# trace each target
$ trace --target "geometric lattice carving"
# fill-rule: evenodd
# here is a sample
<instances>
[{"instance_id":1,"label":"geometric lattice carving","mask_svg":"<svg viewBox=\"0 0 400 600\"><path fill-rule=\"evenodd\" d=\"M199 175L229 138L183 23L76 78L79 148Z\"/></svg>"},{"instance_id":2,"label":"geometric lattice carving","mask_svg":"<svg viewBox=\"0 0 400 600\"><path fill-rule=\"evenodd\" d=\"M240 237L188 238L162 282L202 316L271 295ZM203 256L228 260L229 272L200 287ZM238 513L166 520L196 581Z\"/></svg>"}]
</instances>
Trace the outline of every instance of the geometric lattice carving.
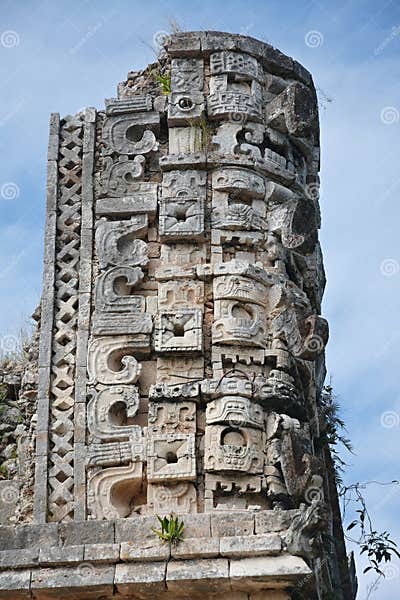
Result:
<instances>
[{"instance_id":1,"label":"geometric lattice carving","mask_svg":"<svg viewBox=\"0 0 400 600\"><path fill-rule=\"evenodd\" d=\"M74 482L73 459L74 427L73 421L76 336L78 305L78 287L81 209L81 187L83 116L66 118L61 124L58 169L59 187L58 208L56 226L55 306L52 366L52 374L50 390L50 413L49 488L49 519L55 521L73 519L73 490Z\"/></svg>"}]
</instances>

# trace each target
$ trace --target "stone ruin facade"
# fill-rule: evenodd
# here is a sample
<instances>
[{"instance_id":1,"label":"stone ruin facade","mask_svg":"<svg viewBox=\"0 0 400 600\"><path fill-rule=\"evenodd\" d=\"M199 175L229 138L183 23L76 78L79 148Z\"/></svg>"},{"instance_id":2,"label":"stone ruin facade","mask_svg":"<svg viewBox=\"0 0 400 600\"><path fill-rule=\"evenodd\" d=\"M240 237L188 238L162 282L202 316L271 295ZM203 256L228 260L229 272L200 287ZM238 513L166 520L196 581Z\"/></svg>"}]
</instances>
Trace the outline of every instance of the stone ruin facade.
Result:
<instances>
[{"instance_id":1,"label":"stone ruin facade","mask_svg":"<svg viewBox=\"0 0 400 600\"><path fill-rule=\"evenodd\" d=\"M329 327L320 312L325 279L318 236L319 134L317 99L311 76L300 64L266 44L244 36L212 32L177 33L168 38L158 63L140 72L131 72L101 111L91 108L72 117L51 116L49 145L43 294L40 309L40 339L37 366L37 415L32 419L35 453L31 503L25 493L23 511L17 494L0 534L0 598L208 598L236 600L354 599L356 593L348 570L330 453L315 449L319 433L318 399L325 379L324 353ZM177 514L185 524L184 540L176 545L162 544L153 531L157 515Z\"/></svg>"}]
</instances>

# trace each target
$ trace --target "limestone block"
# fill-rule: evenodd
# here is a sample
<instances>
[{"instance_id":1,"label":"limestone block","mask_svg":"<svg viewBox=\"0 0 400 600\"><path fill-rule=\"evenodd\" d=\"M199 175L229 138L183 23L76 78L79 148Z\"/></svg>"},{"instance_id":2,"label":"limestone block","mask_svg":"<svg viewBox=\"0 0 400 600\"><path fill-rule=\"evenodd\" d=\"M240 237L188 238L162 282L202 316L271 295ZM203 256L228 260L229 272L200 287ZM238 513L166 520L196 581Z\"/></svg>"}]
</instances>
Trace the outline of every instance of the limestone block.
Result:
<instances>
[{"instance_id":1,"label":"limestone block","mask_svg":"<svg viewBox=\"0 0 400 600\"><path fill-rule=\"evenodd\" d=\"M200 52L201 42L204 36L203 32L179 32L172 36L168 36L165 40L163 45L166 51L173 57L177 56L180 58L198 56Z\"/></svg>"},{"instance_id":2,"label":"limestone block","mask_svg":"<svg viewBox=\"0 0 400 600\"><path fill-rule=\"evenodd\" d=\"M264 490L265 485L263 476L259 475L251 475L236 473L235 474L223 473L214 474L206 473L205 480L205 510L212 512L227 511L256 511L270 507L267 497Z\"/></svg>"},{"instance_id":3,"label":"limestone block","mask_svg":"<svg viewBox=\"0 0 400 600\"><path fill-rule=\"evenodd\" d=\"M94 600L102 595L113 594L113 589L115 565L96 565L92 563L82 563L75 567L64 567L55 569L51 568L44 568L32 571L32 577L31 586L34 597L40 600L47 600L51 598L58 600L64 595L72 600L78 597L84 590L85 598Z\"/></svg>"},{"instance_id":4,"label":"limestone block","mask_svg":"<svg viewBox=\"0 0 400 600\"><path fill-rule=\"evenodd\" d=\"M93 315L92 324L92 334L98 336L111 335L109 336L120 335L130 335L135 337L137 344L145 347L150 345L150 336L153 327L152 316L146 313L129 314L113 313L101 313L96 311Z\"/></svg>"},{"instance_id":5,"label":"limestone block","mask_svg":"<svg viewBox=\"0 0 400 600\"><path fill-rule=\"evenodd\" d=\"M115 586L118 593L122 596L126 596L131 597L137 593L145 595L155 598L160 594L166 591L165 575L166 573L166 562L150 562L144 563L136 562L117 564L115 568Z\"/></svg>"},{"instance_id":6,"label":"limestone block","mask_svg":"<svg viewBox=\"0 0 400 600\"><path fill-rule=\"evenodd\" d=\"M304 416L304 406L294 383L293 377L283 370L277 369L272 369L269 373L267 378L261 376L257 376L254 382L254 399L266 408L270 409L278 410L283 413L293 416Z\"/></svg>"},{"instance_id":7,"label":"limestone block","mask_svg":"<svg viewBox=\"0 0 400 600\"><path fill-rule=\"evenodd\" d=\"M118 114L141 112L147 111L151 111L152 107L152 97L148 94L137 94L129 98L121 99L105 99L105 108L107 116Z\"/></svg>"},{"instance_id":8,"label":"limestone block","mask_svg":"<svg viewBox=\"0 0 400 600\"><path fill-rule=\"evenodd\" d=\"M224 300L215 300L215 319L212 326L212 339L215 344L221 344L250 346L254 346L264 348L267 342L266 337L266 315L264 309L257 304L248 302L243 302L236 300Z\"/></svg>"},{"instance_id":9,"label":"limestone block","mask_svg":"<svg viewBox=\"0 0 400 600\"><path fill-rule=\"evenodd\" d=\"M162 198L172 198L178 196L199 196L204 197L206 189L207 177L206 171L202 170L197 170L188 169L186 170L173 170L163 175L162 188Z\"/></svg>"},{"instance_id":10,"label":"limestone block","mask_svg":"<svg viewBox=\"0 0 400 600\"><path fill-rule=\"evenodd\" d=\"M185 267L197 265L206 261L206 250L204 245L195 241L191 242L185 241L180 243L174 242L163 244L161 250L161 264L168 263L169 267L176 267L169 270L171 271L166 270L166 279L174 278L175 276L179 276L179 270ZM185 278L188 278L187 273L190 271L185 271Z\"/></svg>"},{"instance_id":11,"label":"limestone block","mask_svg":"<svg viewBox=\"0 0 400 600\"><path fill-rule=\"evenodd\" d=\"M266 227L265 221L262 215L264 211L263 205L259 211L256 207L257 202L254 202L250 205L240 201L240 199L236 199L228 201L226 195L216 192L213 193L211 224L214 228L225 230L235 230L264 231Z\"/></svg>"},{"instance_id":12,"label":"limestone block","mask_svg":"<svg viewBox=\"0 0 400 600\"><path fill-rule=\"evenodd\" d=\"M54 566L59 566L77 563L82 563L84 556L84 546L81 544L74 546L41 548L39 554L39 563L41 567Z\"/></svg>"},{"instance_id":13,"label":"limestone block","mask_svg":"<svg viewBox=\"0 0 400 600\"><path fill-rule=\"evenodd\" d=\"M157 561L168 560L170 557L170 548L169 544L161 542L154 533L152 540L137 540L121 543L120 554L121 560L126 562L131 561L136 561L140 562L149 561Z\"/></svg>"},{"instance_id":14,"label":"limestone block","mask_svg":"<svg viewBox=\"0 0 400 600\"><path fill-rule=\"evenodd\" d=\"M207 163L207 157L204 151L201 152L199 151L191 154L182 153L178 154L171 154L164 156L160 157L159 161L159 165L162 171L164 172L180 168L185 169L191 169L193 168L204 169Z\"/></svg>"},{"instance_id":15,"label":"limestone block","mask_svg":"<svg viewBox=\"0 0 400 600\"><path fill-rule=\"evenodd\" d=\"M289 555L272 556L232 559L230 562L230 578L233 591L234 590L250 591L278 585L281 587L300 580L307 576L311 575L311 570L303 559Z\"/></svg>"},{"instance_id":16,"label":"limestone block","mask_svg":"<svg viewBox=\"0 0 400 600\"><path fill-rule=\"evenodd\" d=\"M154 216L157 210L157 195L152 192L148 193L138 191L134 195L115 198L101 198L96 203L96 215L100 216L119 217L121 218L143 213Z\"/></svg>"},{"instance_id":17,"label":"limestone block","mask_svg":"<svg viewBox=\"0 0 400 600\"><path fill-rule=\"evenodd\" d=\"M247 427L243 427L219 425L207 425L205 435L205 446L204 467L207 472L224 471L239 471L251 474L263 473L264 464L264 442L263 432L258 430Z\"/></svg>"},{"instance_id":18,"label":"limestone block","mask_svg":"<svg viewBox=\"0 0 400 600\"><path fill-rule=\"evenodd\" d=\"M255 514L255 533L259 535L283 531L289 527L294 517L298 514L298 510L266 510L260 511Z\"/></svg>"},{"instance_id":19,"label":"limestone block","mask_svg":"<svg viewBox=\"0 0 400 600\"><path fill-rule=\"evenodd\" d=\"M211 533L212 537L221 537L248 536L254 534L254 514L250 512L249 513L243 512L225 512L227 513L215 514L211 514Z\"/></svg>"},{"instance_id":20,"label":"limestone block","mask_svg":"<svg viewBox=\"0 0 400 600\"><path fill-rule=\"evenodd\" d=\"M280 536L276 534L270 534L268 535L238 536L230 537L222 537L220 541L220 552L221 556L233 558L237 558L249 556L253 556L274 555L279 554L282 548L282 544Z\"/></svg>"},{"instance_id":21,"label":"limestone block","mask_svg":"<svg viewBox=\"0 0 400 600\"><path fill-rule=\"evenodd\" d=\"M201 391L203 395L213 398L218 398L226 396L229 397L236 396L249 398L249 399L253 397L253 386L251 381L245 377L235 376L232 372L229 376L225 376L221 379L205 380L201 381Z\"/></svg>"},{"instance_id":22,"label":"limestone block","mask_svg":"<svg viewBox=\"0 0 400 600\"><path fill-rule=\"evenodd\" d=\"M31 570L27 569L15 570L10 570L12 569L0 573L0 597L5 600L24 600L32 597L30 589L31 587Z\"/></svg>"},{"instance_id":23,"label":"limestone block","mask_svg":"<svg viewBox=\"0 0 400 600\"><path fill-rule=\"evenodd\" d=\"M88 467L105 466L110 466L126 464L132 461L140 461L144 455L144 445L141 428L139 428L129 436L128 441L118 441L106 443L89 443L86 453L83 457L86 461Z\"/></svg>"},{"instance_id":24,"label":"limestone block","mask_svg":"<svg viewBox=\"0 0 400 600\"><path fill-rule=\"evenodd\" d=\"M140 238L147 232L148 224L148 219L147 214L133 215L129 220L123 221L106 221L103 216L97 223L95 236L96 242L96 248L99 260L100 268L105 268L110 265L117 266L123 265L132 266L140 266L148 264L148 248L146 243Z\"/></svg>"},{"instance_id":25,"label":"limestone block","mask_svg":"<svg viewBox=\"0 0 400 600\"><path fill-rule=\"evenodd\" d=\"M257 304L262 307L266 307L268 303L268 288L262 283L252 278L235 275L216 276L213 281L213 286L214 300L222 300L224 299L241 301L245 303Z\"/></svg>"},{"instance_id":26,"label":"limestone block","mask_svg":"<svg viewBox=\"0 0 400 600\"><path fill-rule=\"evenodd\" d=\"M109 563L114 563L119 561L120 551L120 545L112 543L100 543L96 544L85 544L84 549L84 562ZM104 522L99 524L104 525ZM94 522L90 523L94 525Z\"/></svg>"},{"instance_id":27,"label":"limestone block","mask_svg":"<svg viewBox=\"0 0 400 600\"><path fill-rule=\"evenodd\" d=\"M188 480L194 480L196 476L195 434L149 434L147 448L147 466L148 482L154 482Z\"/></svg>"},{"instance_id":28,"label":"limestone block","mask_svg":"<svg viewBox=\"0 0 400 600\"><path fill-rule=\"evenodd\" d=\"M169 153L172 155L194 154L200 152L203 146L203 133L201 127L193 125L189 127L172 127L169 131Z\"/></svg>"},{"instance_id":29,"label":"limestone block","mask_svg":"<svg viewBox=\"0 0 400 600\"><path fill-rule=\"evenodd\" d=\"M155 350L158 352L175 352L198 351L202 351L202 310L194 308L192 309L186 309L166 310L160 311L155 320Z\"/></svg>"},{"instance_id":30,"label":"limestone block","mask_svg":"<svg viewBox=\"0 0 400 600\"><path fill-rule=\"evenodd\" d=\"M178 594L182 589L182 585L186 588L190 586L191 591L195 593L202 593L206 594L226 591L230 591L229 572L229 565L227 559L206 559L202 560L173 560L168 563L167 567L166 580L168 591Z\"/></svg>"},{"instance_id":31,"label":"limestone block","mask_svg":"<svg viewBox=\"0 0 400 600\"><path fill-rule=\"evenodd\" d=\"M219 540L218 538L185 538L182 541L171 549L171 556L175 559L196 559L215 558L219 556L220 549Z\"/></svg>"},{"instance_id":32,"label":"limestone block","mask_svg":"<svg viewBox=\"0 0 400 600\"><path fill-rule=\"evenodd\" d=\"M258 81L252 79L251 82L245 81L229 81L228 74L212 75L210 82L210 94L207 99L207 109L209 119L229 118L236 121L240 119L247 120L262 121L262 88Z\"/></svg>"},{"instance_id":33,"label":"limestone block","mask_svg":"<svg viewBox=\"0 0 400 600\"><path fill-rule=\"evenodd\" d=\"M183 520L185 524L184 533L184 538L201 538L210 537L211 533L211 519L209 514L205 513L201 513L197 514L186 515Z\"/></svg>"},{"instance_id":34,"label":"limestone block","mask_svg":"<svg viewBox=\"0 0 400 600\"><path fill-rule=\"evenodd\" d=\"M4 526L0 527L1 550L6 550L32 548L38 548L44 546L58 546L58 528L57 523L48 523L46 524L31 524L12 526Z\"/></svg>"},{"instance_id":35,"label":"limestone block","mask_svg":"<svg viewBox=\"0 0 400 600\"><path fill-rule=\"evenodd\" d=\"M155 535L151 528L158 528L159 522L155 516L144 516L134 515L134 516L123 519L116 520L115 525L115 542L118 543L128 541L143 540L154 540Z\"/></svg>"},{"instance_id":36,"label":"limestone block","mask_svg":"<svg viewBox=\"0 0 400 600\"><path fill-rule=\"evenodd\" d=\"M239 143L237 137L239 133L243 130L243 124L239 118L239 123L231 122L224 122L219 125L216 134L212 136L212 145L221 156L228 155L234 155Z\"/></svg>"},{"instance_id":37,"label":"limestone block","mask_svg":"<svg viewBox=\"0 0 400 600\"><path fill-rule=\"evenodd\" d=\"M34 567L38 565L39 557L39 548L27 548L19 550L8 550L0 551L0 570L5 570L10 569Z\"/></svg>"},{"instance_id":38,"label":"limestone block","mask_svg":"<svg viewBox=\"0 0 400 600\"><path fill-rule=\"evenodd\" d=\"M212 186L213 190L228 193L234 193L241 197L246 197L249 199L254 199L263 200L265 195L266 188L266 184L263 177L252 170L243 168L231 167L226 167L215 170L212 175Z\"/></svg>"},{"instance_id":39,"label":"limestone block","mask_svg":"<svg viewBox=\"0 0 400 600\"><path fill-rule=\"evenodd\" d=\"M186 400L194 402L199 398L200 392L199 383L195 382L193 383L187 382L189 383L178 383L169 385L164 383L158 383L151 386L149 392L149 399L155 401L169 400L169 402Z\"/></svg>"},{"instance_id":40,"label":"limestone block","mask_svg":"<svg viewBox=\"0 0 400 600\"><path fill-rule=\"evenodd\" d=\"M289 133L297 137L306 138L313 134L317 126L317 114L315 104L315 100L311 91L308 87L298 82L293 82L278 96L268 105L267 112L267 122L272 127L283 133Z\"/></svg>"}]
</instances>

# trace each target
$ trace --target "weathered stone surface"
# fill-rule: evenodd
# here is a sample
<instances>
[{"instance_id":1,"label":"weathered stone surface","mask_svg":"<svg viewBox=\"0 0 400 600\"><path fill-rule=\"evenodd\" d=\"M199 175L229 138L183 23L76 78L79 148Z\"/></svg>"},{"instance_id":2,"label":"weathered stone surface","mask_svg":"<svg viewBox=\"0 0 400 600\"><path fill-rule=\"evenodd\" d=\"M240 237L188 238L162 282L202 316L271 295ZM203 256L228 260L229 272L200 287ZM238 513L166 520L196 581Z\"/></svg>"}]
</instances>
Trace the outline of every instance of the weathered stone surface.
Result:
<instances>
[{"instance_id":1,"label":"weathered stone surface","mask_svg":"<svg viewBox=\"0 0 400 600\"><path fill-rule=\"evenodd\" d=\"M152 528L158 529L159 523L156 517L152 515L151 516L136 518L128 518L124 520L119 520L115 522L115 542L119 543L122 542L134 542L135 540L148 541L152 541L155 539L155 535L152 530Z\"/></svg>"},{"instance_id":2,"label":"weathered stone surface","mask_svg":"<svg viewBox=\"0 0 400 600\"><path fill-rule=\"evenodd\" d=\"M233 590L255 590L273 586L277 584L282 585L289 585L311 574L311 571L307 564L302 559L288 555L282 555L274 557L258 557L235 559L230 560L230 577Z\"/></svg>"},{"instance_id":3,"label":"weathered stone surface","mask_svg":"<svg viewBox=\"0 0 400 600\"><path fill-rule=\"evenodd\" d=\"M221 556L236 558L250 556L278 555L282 548L281 536L274 534L268 535L241 536L225 537L221 537L220 544L220 552Z\"/></svg>"},{"instance_id":4,"label":"weathered stone surface","mask_svg":"<svg viewBox=\"0 0 400 600\"><path fill-rule=\"evenodd\" d=\"M36 567L39 563L39 548L26 548L19 550L10 550L0 551L0 569L5 570L17 568L32 567Z\"/></svg>"},{"instance_id":5,"label":"weathered stone surface","mask_svg":"<svg viewBox=\"0 0 400 600\"><path fill-rule=\"evenodd\" d=\"M83 587L86 598L91 599L99 598L102 595L112 595L113 591L115 567L114 565L97 565L83 562L76 567L52 568L43 568L32 572L31 588L34 595L38 600L46 600L52 598L60 598L62 593L65 598L78 598L81 593Z\"/></svg>"},{"instance_id":6,"label":"weathered stone surface","mask_svg":"<svg viewBox=\"0 0 400 600\"><path fill-rule=\"evenodd\" d=\"M227 559L207 559L201 560L170 561L167 566L166 581L168 591L178 594L185 586L189 586L193 592L207 594L230 590L229 573L229 564Z\"/></svg>"},{"instance_id":7,"label":"weathered stone surface","mask_svg":"<svg viewBox=\"0 0 400 600\"><path fill-rule=\"evenodd\" d=\"M0 529L1 549L4 550L32 548L38 548L44 546L58 546L58 528L57 524L50 523L52 524L34 525L33 524L25 525L2 527Z\"/></svg>"},{"instance_id":8,"label":"weathered stone surface","mask_svg":"<svg viewBox=\"0 0 400 600\"><path fill-rule=\"evenodd\" d=\"M215 537L205 538L190 538L185 536L185 537L180 543L175 546L172 546L171 553L172 558L179 559L194 559L199 557L204 558L211 558L218 557L220 553L220 543L219 539Z\"/></svg>"},{"instance_id":9,"label":"weathered stone surface","mask_svg":"<svg viewBox=\"0 0 400 600\"><path fill-rule=\"evenodd\" d=\"M170 556L170 548L168 544L164 543L164 545L153 533L153 539L149 540L136 540L128 542L121 542L120 555L121 560L126 562L133 561L143 562L144 561L157 561L168 560Z\"/></svg>"},{"instance_id":10,"label":"weathered stone surface","mask_svg":"<svg viewBox=\"0 0 400 600\"><path fill-rule=\"evenodd\" d=\"M10 570L12 569L0 573L0 597L5 599L16 600L24 600L27 598L31 598L31 571L27 569L19 570Z\"/></svg>"},{"instance_id":11,"label":"weathered stone surface","mask_svg":"<svg viewBox=\"0 0 400 600\"><path fill-rule=\"evenodd\" d=\"M155 597L166 591L166 585L165 580L167 564L164 560L163 562L136 563L120 564L116 564L115 577L115 584L117 592L122 596L126 596L130 597L134 594L140 593Z\"/></svg>"},{"instance_id":12,"label":"weathered stone surface","mask_svg":"<svg viewBox=\"0 0 400 600\"><path fill-rule=\"evenodd\" d=\"M96 543L94 544L85 544L84 549L84 562L109 563L114 563L119 561L120 553L120 544L104 543Z\"/></svg>"},{"instance_id":13,"label":"weathered stone surface","mask_svg":"<svg viewBox=\"0 0 400 600\"><path fill-rule=\"evenodd\" d=\"M131 73L118 87L118 98L106 100L103 112L91 108L74 116L51 117L48 155L47 210L39 352L11 399L7 397L0 447L1 473L9 479L0 483L0 521L11 523L32 518L33 449L36 445L34 514L35 526L0 529L0 558L2 575L14 567L22 571L20 580L11 577L2 597L30 595L26 567L32 569L32 597L39 599L64 597L199 598L206 596L243 600L286 597L282 590L311 574L303 560L322 560L321 582L310 579L310 595L323 596L322 590L347 588L337 574L345 556L328 556L321 541L336 507L326 455L317 450L319 397L325 373L323 356L329 329L320 312L325 279L320 247L318 102L310 74L296 62L269 45L247 36L212 32L179 32L167 38L157 66ZM172 516L184 522L183 542L162 545L152 529L161 526L154 515ZM330 489L331 511L327 513L322 494ZM4 380L9 395L12 380Z\"/></svg>"},{"instance_id":14,"label":"weathered stone surface","mask_svg":"<svg viewBox=\"0 0 400 600\"><path fill-rule=\"evenodd\" d=\"M72 523L60 523L58 526L58 533L61 545L63 546L67 546L83 544L99 544L114 543L114 523L110 522L86 522Z\"/></svg>"},{"instance_id":15,"label":"weathered stone surface","mask_svg":"<svg viewBox=\"0 0 400 600\"><path fill-rule=\"evenodd\" d=\"M238 513L234 514L228 513L222 514L211 514L211 535L217 537L246 536L254 534L254 515L251 513L248 514L244 513Z\"/></svg>"},{"instance_id":16,"label":"weathered stone surface","mask_svg":"<svg viewBox=\"0 0 400 600\"><path fill-rule=\"evenodd\" d=\"M41 567L67 565L82 562L84 557L84 545L76 545L78 546L58 547L41 548L39 555L39 563Z\"/></svg>"}]
</instances>

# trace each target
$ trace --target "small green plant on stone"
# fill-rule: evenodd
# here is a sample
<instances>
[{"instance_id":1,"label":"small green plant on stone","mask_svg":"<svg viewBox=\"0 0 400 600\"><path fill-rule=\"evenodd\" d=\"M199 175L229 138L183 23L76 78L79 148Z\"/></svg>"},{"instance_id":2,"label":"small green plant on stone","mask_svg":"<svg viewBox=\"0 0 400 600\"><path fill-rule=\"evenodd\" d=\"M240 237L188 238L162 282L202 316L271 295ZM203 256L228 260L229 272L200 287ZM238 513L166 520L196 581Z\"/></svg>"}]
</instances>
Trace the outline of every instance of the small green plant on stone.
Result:
<instances>
[{"instance_id":1,"label":"small green plant on stone","mask_svg":"<svg viewBox=\"0 0 400 600\"><path fill-rule=\"evenodd\" d=\"M161 526L161 530L158 530L152 527L152 531L164 542L162 543L168 542L175 545L182 541L184 528L184 521L179 522L179 518L171 513L169 517L165 516L163 518L157 515L156 515L159 522Z\"/></svg>"},{"instance_id":2,"label":"small green plant on stone","mask_svg":"<svg viewBox=\"0 0 400 600\"><path fill-rule=\"evenodd\" d=\"M3 466L5 465L0 465L0 479L9 479L9 473L7 467Z\"/></svg>"},{"instance_id":3,"label":"small green plant on stone","mask_svg":"<svg viewBox=\"0 0 400 600\"><path fill-rule=\"evenodd\" d=\"M168 95L171 91L171 77L169 72L163 73L159 71L153 71L153 75L155 79L159 82L162 92L164 95Z\"/></svg>"}]
</instances>

